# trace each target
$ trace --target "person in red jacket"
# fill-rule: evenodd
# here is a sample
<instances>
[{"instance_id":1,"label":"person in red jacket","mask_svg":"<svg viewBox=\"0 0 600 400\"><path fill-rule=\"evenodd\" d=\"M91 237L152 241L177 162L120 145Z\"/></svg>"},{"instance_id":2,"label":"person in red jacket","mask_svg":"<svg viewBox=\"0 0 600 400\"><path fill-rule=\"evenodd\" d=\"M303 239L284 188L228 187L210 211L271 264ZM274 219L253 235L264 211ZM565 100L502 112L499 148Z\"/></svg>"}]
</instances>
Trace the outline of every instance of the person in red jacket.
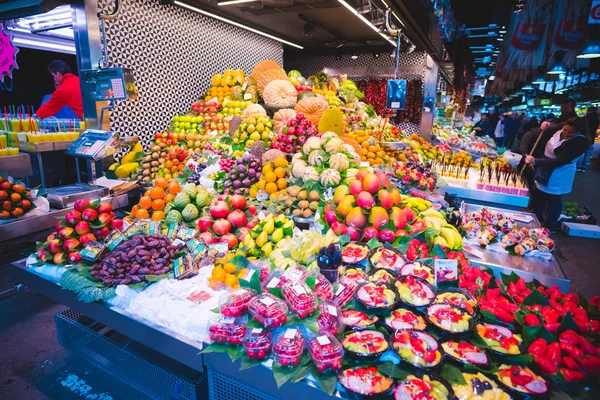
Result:
<instances>
[{"instance_id":1,"label":"person in red jacket","mask_svg":"<svg viewBox=\"0 0 600 400\"><path fill-rule=\"evenodd\" d=\"M71 73L70 67L64 62L60 60L55 60L49 64L48 69L58 87L49 100L40 107L36 114L38 117L43 119L54 115L58 112L65 106L70 107L81 120L83 116L83 108L79 77Z\"/></svg>"}]
</instances>

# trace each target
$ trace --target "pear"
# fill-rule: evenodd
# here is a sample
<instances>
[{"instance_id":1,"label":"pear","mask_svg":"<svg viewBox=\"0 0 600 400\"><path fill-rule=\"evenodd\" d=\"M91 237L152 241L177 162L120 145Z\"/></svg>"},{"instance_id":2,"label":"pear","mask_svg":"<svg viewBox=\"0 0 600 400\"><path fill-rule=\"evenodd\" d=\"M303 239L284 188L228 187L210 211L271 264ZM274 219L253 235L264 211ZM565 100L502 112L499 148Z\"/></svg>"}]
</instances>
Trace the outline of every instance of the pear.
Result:
<instances>
[{"instance_id":1,"label":"pear","mask_svg":"<svg viewBox=\"0 0 600 400\"><path fill-rule=\"evenodd\" d=\"M266 231L261 232L255 240L256 245L262 248L268 241L268 235Z\"/></svg>"},{"instance_id":2,"label":"pear","mask_svg":"<svg viewBox=\"0 0 600 400\"><path fill-rule=\"evenodd\" d=\"M274 221L272 218L268 220L263 227L263 231L267 233L268 234L272 234L275 228L274 225Z\"/></svg>"}]
</instances>

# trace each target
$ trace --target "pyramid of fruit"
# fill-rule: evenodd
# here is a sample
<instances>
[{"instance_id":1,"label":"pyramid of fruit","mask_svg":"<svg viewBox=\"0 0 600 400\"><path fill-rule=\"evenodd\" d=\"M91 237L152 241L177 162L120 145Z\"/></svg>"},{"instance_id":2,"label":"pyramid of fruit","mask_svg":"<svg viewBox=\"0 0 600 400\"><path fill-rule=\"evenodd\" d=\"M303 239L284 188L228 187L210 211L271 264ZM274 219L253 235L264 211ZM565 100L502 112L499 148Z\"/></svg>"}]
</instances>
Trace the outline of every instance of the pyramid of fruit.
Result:
<instances>
[{"instance_id":1,"label":"pyramid of fruit","mask_svg":"<svg viewBox=\"0 0 600 400\"><path fill-rule=\"evenodd\" d=\"M196 227L202 210L209 205L212 199L212 195L204 186L191 183L185 184L180 192L176 194L172 202L165 207L165 221L167 224L176 223L184 223L191 227Z\"/></svg>"},{"instance_id":2,"label":"pyramid of fruit","mask_svg":"<svg viewBox=\"0 0 600 400\"><path fill-rule=\"evenodd\" d=\"M271 196L272 211L276 214L293 215L291 216L302 218L312 218L315 214L319 207L322 199L321 193L316 190L307 190L297 185L288 187L284 192L277 193Z\"/></svg>"},{"instance_id":3,"label":"pyramid of fruit","mask_svg":"<svg viewBox=\"0 0 600 400\"><path fill-rule=\"evenodd\" d=\"M322 188L334 187L346 180L354 177L360 162L360 156L354 152L352 146L344 144L337 134L330 132L326 132L320 137L309 137L302 147L302 150L295 155L292 160L292 176L305 183L311 181L320 184Z\"/></svg>"},{"instance_id":4,"label":"pyramid of fruit","mask_svg":"<svg viewBox=\"0 0 600 400\"><path fill-rule=\"evenodd\" d=\"M250 148L255 142L260 140L266 143L270 142L273 126L273 122L268 116L255 114L245 118L238 128L236 132L233 133L234 143L247 148Z\"/></svg>"},{"instance_id":5,"label":"pyramid of fruit","mask_svg":"<svg viewBox=\"0 0 600 400\"><path fill-rule=\"evenodd\" d=\"M247 101L256 102L258 98L255 80L251 77L245 75L244 71L227 69L222 75L216 74L212 76L211 82L211 86L207 92L205 99L207 102L215 98L222 103L225 99L237 101Z\"/></svg>"},{"instance_id":6,"label":"pyramid of fruit","mask_svg":"<svg viewBox=\"0 0 600 400\"><path fill-rule=\"evenodd\" d=\"M219 164L221 168L221 172L217 173L214 178L215 182L215 192L227 194L239 194L248 195L251 186L259 180L261 162L251 154L247 153L239 158L221 158Z\"/></svg>"},{"instance_id":7,"label":"pyramid of fruit","mask_svg":"<svg viewBox=\"0 0 600 400\"><path fill-rule=\"evenodd\" d=\"M310 120L304 118L303 114L290 110L295 116L286 120L278 135L274 137L270 144L270 148L277 149L289 154L293 154L301 151L308 138L319 135L318 130L315 128ZM274 117L275 119L280 118L277 114L282 112L284 110L280 110Z\"/></svg>"},{"instance_id":8,"label":"pyramid of fruit","mask_svg":"<svg viewBox=\"0 0 600 400\"><path fill-rule=\"evenodd\" d=\"M179 183L175 179L168 180L164 178L156 178L154 181L154 186L146 191L138 203L138 204L132 207L131 214L134 218L143 219L151 218L153 220L160 221L164 219L166 206L172 202L181 190Z\"/></svg>"},{"instance_id":9,"label":"pyramid of fruit","mask_svg":"<svg viewBox=\"0 0 600 400\"><path fill-rule=\"evenodd\" d=\"M289 238L285 238L276 244L275 250L269 256L270 261L274 263L277 269L284 269L289 265L291 266L297 264L305 265L310 269L314 269L318 268L316 264L316 257L320 249L338 241L338 237L330 230L324 235L314 231L303 230L300 234Z\"/></svg>"},{"instance_id":10,"label":"pyramid of fruit","mask_svg":"<svg viewBox=\"0 0 600 400\"><path fill-rule=\"evenodd\" d=\"M122 230L124 221L115 217L111 203L102 203L98 200L92 203L86 199L81 199L74 202L74 210L67 213L64 218L56 222L55 232L49 235L45 243L38 247L37 258L41 262L59 265L66 263L77 263L81 262L80 252L89 242L103 240L115 229Z\"/></svg>"},{"instance_id":11,"label":"pyramid of fruit","mask_svg":"<svg viewBox=\"0 0 600 400\"><path fill-rule=\"evenodd\" d=\"M262 173L258 182L250 188L249 193L250 197L256 198L260 191L263 191L271 195L286 189L288 184L287 179L291 173L288 161L283 157L279 157L271 161L262 166Z\"/></svg>"},{"instance_id":12,"label":"pyramid of fruit","mask_svg":"<svg viewBox=\"0 0 600 400\"><path fill-rule=\"evenodd\" d=\"M2 204L2 210L0 213L0 220L5 220L20 217L35 207L30 192L21 183L15 182L12 178L5 176L0 176L0 201Z\"/></svg>"},{"instance_id":13,"label":"pyramid of fruit","mask_svg":"<svg viewBox=\"0 0 600 400\"><path fill-rule=\"evenodd\" d=\"M274 218L272 214L268 214L265 218L252 228L250 232L244 235L242 238L243 251L247 256L256 258L269 257L275 246L279 242L284 238L293 236L294 221L282 215Z\"/></svg>"}]
</instances>

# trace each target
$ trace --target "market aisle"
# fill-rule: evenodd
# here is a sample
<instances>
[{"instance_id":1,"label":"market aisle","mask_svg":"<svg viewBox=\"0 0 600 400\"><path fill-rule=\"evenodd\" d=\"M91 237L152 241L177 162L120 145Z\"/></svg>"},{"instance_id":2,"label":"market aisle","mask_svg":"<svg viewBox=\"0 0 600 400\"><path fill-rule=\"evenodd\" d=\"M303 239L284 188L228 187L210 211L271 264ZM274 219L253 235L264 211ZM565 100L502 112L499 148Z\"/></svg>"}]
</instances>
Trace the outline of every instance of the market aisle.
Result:
<instances>
[{"instance_id":1,"label":"market aisle","mask_svg":"<svg viewBox=\"0 0 600 400\"><path fill-rule=\"evenodd\" d=\"M19 399L23 400L54 399L74 400L79 399L111 400L116 399L146 400L148 397L131 388L79 357L62 348L57 341L54 314L66 308L39 294L27 292L16 295L0 302L0 339L3 361L0 365L0 399Z\"/></svg>"}]
</instances>

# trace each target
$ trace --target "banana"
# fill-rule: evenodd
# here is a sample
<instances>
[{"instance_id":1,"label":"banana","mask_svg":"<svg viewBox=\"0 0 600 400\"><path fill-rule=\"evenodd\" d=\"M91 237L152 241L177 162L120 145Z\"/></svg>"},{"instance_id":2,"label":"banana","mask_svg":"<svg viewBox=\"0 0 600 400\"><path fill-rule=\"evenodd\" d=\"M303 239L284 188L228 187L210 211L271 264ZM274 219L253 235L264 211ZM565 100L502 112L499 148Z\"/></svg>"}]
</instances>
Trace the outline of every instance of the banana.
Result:
<instances>
[{"instance_id":1,"label":"banana","mask_svg":"<svg viewBox=\"0 0 600 400\"><path fill-rule=\"evenodd\" d=\"M427 216L423 218L423 220L428 228L432 228L437 230L441 230L442 226L442 222L440 219L433 217Z\"/></svg>"},{"instance_id":2,"label":"banana","mask_svg":"<svg viewBox=\"0 0 600 400\"><path fill-rule=\"evenodd\" d=\"M446 220L444 216L438 211L432 208L429 208L424 211L420 213L422 214L429 217L433 217L441 220L445 222L446 222Z\"/></svg>"},{"instance_id":3,"label":"banana","mask_svg":"<svg viewBox=\"0 0 600 400\"><path fill-rule=\"evenodd\" d=\"M448 248L455 249L456 243L456 239L453 231L447 227L446 226L442 226L440 230L440 236L444 238L448 244Z\"/></svg>"},{"instance_id":4,"label":"banana","mask_svg":"<svg viewBox=\"0 0 600 400\"><path fill-rule=\"evenodd\" d=\"M439 244L439 245L449 247L448 244L448 242L442 236L438 236L434 239L433 243L436 245Z\"/></svg>"}]
</instances>

